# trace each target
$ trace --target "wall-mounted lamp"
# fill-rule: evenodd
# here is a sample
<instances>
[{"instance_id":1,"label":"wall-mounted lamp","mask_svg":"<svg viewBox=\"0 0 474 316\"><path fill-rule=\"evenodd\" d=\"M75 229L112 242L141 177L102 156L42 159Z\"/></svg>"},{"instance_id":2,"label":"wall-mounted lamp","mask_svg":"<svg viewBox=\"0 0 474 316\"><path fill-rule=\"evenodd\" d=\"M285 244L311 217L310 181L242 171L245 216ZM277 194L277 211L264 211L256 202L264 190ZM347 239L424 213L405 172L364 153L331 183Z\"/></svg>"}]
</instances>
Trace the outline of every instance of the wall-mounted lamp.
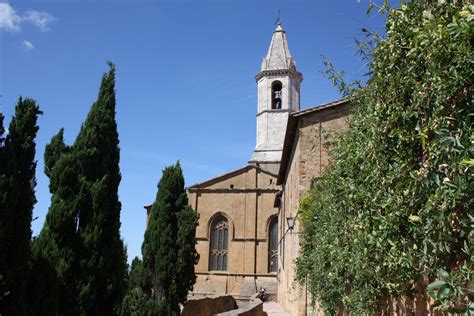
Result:
<instances>
[{"instance_id":1,"label":"wall-mounted lamp","mask_svg":"<svg viewBox=\"0 0 474 316\"><path fill-rule=\"evenodd\" d=\"M287 217L287 222L288 228L289 230L293 230L295 225L295 218L293 217Z\"/></svg>"}]
</instances>

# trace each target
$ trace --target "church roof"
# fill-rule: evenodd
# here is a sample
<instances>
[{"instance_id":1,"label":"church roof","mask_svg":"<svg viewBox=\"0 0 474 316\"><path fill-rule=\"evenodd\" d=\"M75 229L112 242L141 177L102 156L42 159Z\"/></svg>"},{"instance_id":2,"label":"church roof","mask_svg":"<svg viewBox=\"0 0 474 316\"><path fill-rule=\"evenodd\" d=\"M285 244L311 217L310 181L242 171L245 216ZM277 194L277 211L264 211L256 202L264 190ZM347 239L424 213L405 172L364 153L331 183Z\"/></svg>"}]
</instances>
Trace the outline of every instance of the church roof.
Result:
<instances>
[{"instance_id":1,"label":"church roof","mask_svg":"<svg viewBox=\"0 0 474 316\"><path fill-rule=\"evenodd\" d=\"M286 33L279 22L273 34L272 39L268 51L267 56L263 60L261 67L261 71L275 70L288 69L295 69L295 63L290 53L286 36Z\"/></svg>"},{"instance_id":2,"label":"church roof","mask_svg":"<svg viewBox=\"0 0 474 316\"><path fill-rule=\"evenodd\" d=\"M282 184L286 173L291 154L292 153L293 145L298 126L299 119L304 116L312 114L317 114L332 109L344 106L350 106L350 99L345 98L333 101L323 104L314 106L310 108L294 112L289 116L287 127L285 134L283 149L280 166L278 174L277 183L278 185Z\"/></svg>"},{"instance_id":3,"label":"church roof","mask_svg":"<svg viewBox=\"0 0 474 316\"><path fill-rule=\"evenodd\" d=\"M210 179L203 182L192 185L188 187L187 186L187 190L193 190L205 188L238 175L246 172L251 169L256 169L263 173L267 174L276 178L278 176L258 166L252 164L248 164L238 169L237 169L218 176Z\"/></svg>"}]
</instances>

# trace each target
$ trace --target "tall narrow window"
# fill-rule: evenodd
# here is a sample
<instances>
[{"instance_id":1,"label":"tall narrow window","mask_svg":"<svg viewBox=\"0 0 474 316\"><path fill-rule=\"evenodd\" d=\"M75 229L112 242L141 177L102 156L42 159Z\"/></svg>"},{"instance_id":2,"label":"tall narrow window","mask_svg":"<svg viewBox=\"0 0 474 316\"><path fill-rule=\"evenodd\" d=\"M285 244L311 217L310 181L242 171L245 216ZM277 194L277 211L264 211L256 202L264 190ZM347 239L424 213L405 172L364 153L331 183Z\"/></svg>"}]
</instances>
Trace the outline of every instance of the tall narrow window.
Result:
<instances>
[{"instance_id":1,"label":"tall narrow window","mask_svg":"<svg viewBox=\"0 0 474 316\"><path fill-rule=\"evenodd\" d=\"M271 221L269 225L269 256L268 254L269 260L269 272L277 272L278 266L278 218L275 216Z\"/></svg>"},{"instance_id":2,"label":"tall narrow window","mask_svg":"<svg viewBox=\"0 0 474 316\"><path fill-rule=\"evenodd\" d=\"M279 81L274 81L272 84L272 109L281 109L282 107L282 83Z\"/></svg>"},{"instance_id":3,"label":"tall narrow window","mask_svg":"<svg viewBox=\"0 0 474 316\"><path fill-rule=\"evenodd\" d=\"M228 222L226 218L222 216L218 216L213 222L211 228L211 238L210 261L210 270L219 271L226 271L227 269L228 238L229 226Z\"/></svg>"}]
</instances>

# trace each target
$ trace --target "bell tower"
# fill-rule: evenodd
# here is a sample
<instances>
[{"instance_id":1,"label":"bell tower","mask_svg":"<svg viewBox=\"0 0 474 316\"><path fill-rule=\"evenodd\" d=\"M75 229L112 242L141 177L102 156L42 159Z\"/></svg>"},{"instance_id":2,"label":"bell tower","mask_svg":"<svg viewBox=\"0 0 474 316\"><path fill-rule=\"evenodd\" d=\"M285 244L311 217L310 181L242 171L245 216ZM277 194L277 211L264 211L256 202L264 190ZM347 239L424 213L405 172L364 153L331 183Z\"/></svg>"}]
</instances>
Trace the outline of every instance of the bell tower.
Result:
<instances>
[{"instance_id":1,"label":"bell tower","mask_svg":"<svg viewBox=\"0 0 474 316\"><path fill-rule=\"evenodd\" d=\"M300 85L303 79L302 74L296 70L296 66L288 48L286 33L279 22L273 34L271 42L266 57L262 60L261 71L255 76L258 88L258 103L256 119L257 126L256 131L256 145L250 163L280 163L285 133L289 114L300 109Z\"/></svg>"}]
</instances>

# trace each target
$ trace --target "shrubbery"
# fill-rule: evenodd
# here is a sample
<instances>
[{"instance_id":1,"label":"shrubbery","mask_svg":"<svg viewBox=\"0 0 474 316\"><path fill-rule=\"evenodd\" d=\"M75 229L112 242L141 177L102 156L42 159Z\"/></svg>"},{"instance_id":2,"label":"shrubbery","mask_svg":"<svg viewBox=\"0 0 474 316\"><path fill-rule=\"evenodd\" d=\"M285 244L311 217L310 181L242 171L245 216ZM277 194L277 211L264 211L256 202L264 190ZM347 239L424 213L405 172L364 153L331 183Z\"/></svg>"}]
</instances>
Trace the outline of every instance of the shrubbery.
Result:
<instances>
[{"instance_id":1,"label":"shrubbery","mask_svg":"<svg viewBox=\"0 0 474 316\"><path fill-rule=\"evenodd\" d=\"M304 228L304 244L297 266L300 280L307 278L310 291L329 313L333 313L341 306L356 314L377 310L382 299L388 296L413 295L420 280L440 279L429 287L429 293L443 309L466 311L472 299L472 245L474 237L474 181L473 170L474 144L473 127L474 105L473 99L474 61L473 41L474 35L474 6L467 1L454 2L414 0L392 10L385 6L378 9L387 12L386 39L366 31L370 39L362 51L369 62L369 80L364 87L344 83L340 74L329 68L328 73L344 94L351 98L353 106L348 132L332 143L333 164L315 184L301 204Z\"/></svg>"}]
</instances>

